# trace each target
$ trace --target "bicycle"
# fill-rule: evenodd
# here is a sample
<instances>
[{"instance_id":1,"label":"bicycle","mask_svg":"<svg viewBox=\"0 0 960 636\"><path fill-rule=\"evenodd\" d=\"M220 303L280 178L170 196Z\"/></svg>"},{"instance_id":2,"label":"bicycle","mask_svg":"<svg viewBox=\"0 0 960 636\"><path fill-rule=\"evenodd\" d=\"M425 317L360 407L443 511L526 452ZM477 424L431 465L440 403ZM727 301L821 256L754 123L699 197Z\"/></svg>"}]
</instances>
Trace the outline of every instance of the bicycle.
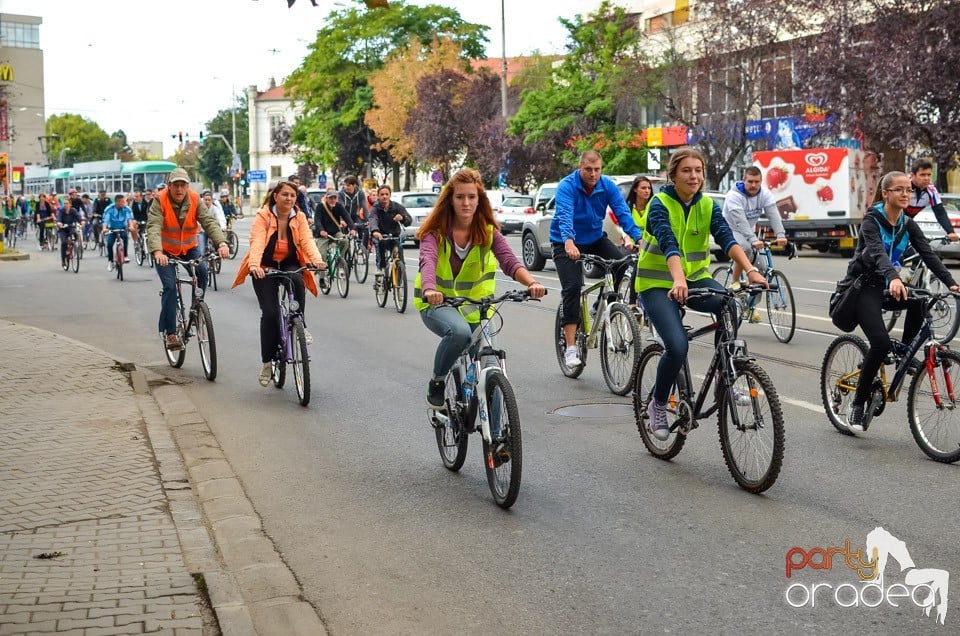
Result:
<instances>
[{"instance_id":1,"label":"bicycle","mask_svg":"<svg viewBox=\"0 0 960 636\"><path fill-rule=\"evenodd\" d=\"M585 369L588 349L599 348L602 373L609 390L616 395L626 395L632 388L642 345L641 330L633 310L627 306L614 285L613 271L636 260L636 255L631 254L617 259L606 259L590 254L582 254L580 260L602 269L604 276L597 282L583 289L580 294L581 310L575 340L582 364L572 368L565 364L566 341L563 328L564 322L562 302L557 308L555 324L555 344L557 359L562 372L567 378L578 378ZM595 291L598 295L598 301L595 308L589 309L588 296Z\"/></svg>"},{"instance_id":2,"label":"bicycle","mask_svg":"<svg viewBox=\"0 0 960 636\"><path fill-rule=\"evenodd\" d=\"M763 250L754 250L754 256L751 262L756 265L761 256L766 264L758 267L770 285L770 290L765 290L767 319L776 338L783 343L789 343L795 333L796 323L796 308L791 286L784 273L773 267L772 243L765 240ZM730 287L734 265L732 260L729 264L714 269L711 277L725 287ZM750 322L749 318L755 310L757 299L753 298L740 306L741 322L745 321ZM786 248L788 259L796 258L796 247L789 243Z\"/></svg>"},{"instance_id":3,"label":"bicycle","mask_svg":"<svg viewBox=\"0 0 960 636\"><path fill-rule=\"evenodd\" d=\"M368 276L370 253L366 243L366 228L368 227L366 222L357 222L354 227L356 234L351 240L350 248L347 250L346 257L348 267L353 273L356 280L359 284L363 284L366 280Z\"/></svg>"},{"instance_id":4,"label":"bicycle","mask_svg":"<svg viewBox=\"0 0 960 636\"><path fill-rule=\"evenodd\" d=\"M530 298L528 291L512 290L500 296L476 300L461 296L445 297L442 305L457 307L467 305L476 306L482 318L472 337L471 342L445 378L445 407L444 411L430 410L427 417L434 429L437 444L444 467L453 472L458 472L465 462L469 434L477 431L476 419L479 414L484 465L489 487L497 505L506 510L514 504L519 493L522 471L522 438L517 399L505 371L506 351L496 348L493 339L503 327L498 307L505 301L521 302ZM500 318L500 327L495 329L490 326L495 316Z\"/></svg>"},{"instance_id":5,"label":"bicycle","mask_svg":"<svg viewBox=\"0 0 960 636\"><path fill-rule=\"evenodd\" d=\"M332 288L333 281L335 280L340 298L346 298L349 292L350 277L350 271L344 256L345 252L350 240L347 236L340 239L329 237L331 241L328 247L326 257L327 269L316 271L317 280L324 295L329 295Z\"/></svg>"},{"instance_id":6,"label":"bicycle","mask_svg":"<svg viewBox=\"0 0 960 636\"><path fill-rule=\"evenodd\" d=\"M302 267L298 269L286 271L271 269L266 269L265 276L274 276L280 278L281 286L278 292L278 300L280 308L280 324L281 340L272 362L272 381L279 390L284 386L286 375L286 365L290 364L293 369L294 381L300 405L306 407L310 400L310 358L306 341L302 307L296 299L291 277L305 271L316 272L316 267Z\"/></svg>"},{"instance_id":7,"label":"bicycle","mask_svg":"<svg viewBox=\"0 0 960 636\"><path fill-rule=\"evenodd\" d=\"M726 466L741 489L755 494L763 492L774 484L780 472L784 450L784 421L779 396L769 376L748 354L746 343L736 337L738 316L731 306L743 294L757 295L764 289L761 285L748 285L739 290L689 289L689 297L719 296L727 300L720 319L700 328L685 327L689 341L715 331L719 332L719 339L699 392L694 391L689 359L684 360L682 370L671 387L667 408L670 436L662 441L655 438L648 428L647 408L652 397L658 364L665 350L659 342L648 345L641 354L634 387L633 400L636 424L645 447L656 458L669 461L680 452L690 432L699 426L698 421L717 413L719 439ZM711 393L714 401L709 406L705 404Z\"/></svg>"},{"instance_id":8,"label":"bicycle","mask_svg":"<svg viewBox=\"0 0 960 636\"><path fill-rule=\"evenodd\" d=\"M135 255L138 266L143 266L144 262L149 261L149 267L153 267L153 256L147 251L145 231L146 233L146 223L138 224L137 240L134 243Z\"/></svg>"},{"instance_id":9,"label":"bicycle","mask_svg":"<svg viewBox=\"0 0 960 636\"><path fill-rule=\"evenodd\" d=\"M68 272L72 266L74 273L78 273L82 254L82 242L80 241L76 231L76 224L69 224L67 233L65 257L62 261L61 266L64 271Z\"/></svg>"},{"instance_id":10,"label":"bicycle","mask_svg":"<svg viewBox=\"0 0 960 636\"><path fill-rule=\"evenodd\" d=\"M225 236L227 241L230 260L235 259L239 248L239 239L237 234L232 230L232 224L233 216L227 218L227 227L225 231Z\"/></svg>"},{"instance_id":11,"label":"bicycle","mask_svg":"<svg viewBox=\"0 0 960 636\"><path fill-rule=\"evenodd\" d=\"M14 219L9 219L3 218L4 231L4 243L9 250L15 248L17 240L17 232L18 220Z\"/></svg>"},{"instance_id":12,"label":"bicycle","mask_svg":"<svg viewBox=\"0 0 960 636\"><path fill-rule=\"evenodd\" d=\"M398 313L404 313L407 305L408 285L404 262L402 241L403 235L382 235L380 242L386 241L390 247L390 251L385 276L378 276L379 280L375 280L373 287L379 308L385 307L388 296L392 289L395 307Z\"/></svg>"},{"instance_id":13,"label":"bicycle","mask_svg":"<svg viewBox=\"0 0 960 636\"><path fill-rule=\"evenodd\" d=\"M115 229L106 231L107 234L113 234L115 238L113 246L113 263L116 277L119 281L123 281L123 266L126 256L123 244L123 235L128 230L122 229ZM105 233L101 232L101 235Z\"/></svg>"},{"instance_id":14,"label":"bicycle","mask_svg":"<svg viewBox=\"0 0 960 636\"><path fill-rule=\"evenodd\" d=\"M907 374L913 375L908 388L907 410L909 427L916 443L927 456L938 462L953 463L960 460L960 422L957 418L960 394L960 354L949 350L933 334L933 311L939 301L958 298L954 292L934 293L924 289L908 288L909 296L924 299L924 320L917 335L907 344L892 338L892 351L881 366L864 409L863 428L867 429L872 419L882 413L887 403L896 402ZM820 377L822 401L829 420L837 430L846 435L854 435L847 423L847 408L857 388L861 366L868 350L868 344L857 335L843 334L832 341L825 352ZM894 364L893 377L888 383L885 364ZM914 361L914 357L923 348L923 362Z\"/></svg>"},{"instance_id":15,"label":"bicycle","mask_svg":"<svg viewBox=\"0 0 960 636\"><path fill-rule=\"evenodd\" d=\"M167 262L177 268L176 283L176 319L177 331L183 346L176 350L171 350L166 347L166 334L160 333L168 363L175 368L180 368L184 363L186 352L186 346L192 336L196 334L200 351L201 362L206 379L213 381L217 374L217 361L215 337L212 319L209 308L203 299L203 294L196 273L196 268L205 259L182 260L170 257ZM185 308L181 286L184 282L191 285L191 302L189 310ZM187 270L190 277L185 279L178 274L180 266Z\"/></svg>"},{"instance_id":16,"label":"bicycle","mask_svg":"<svg viewBox=\"0 0 960 636\"><path fill-rule=\"evenodd\" d=\"M213 242L208 240L205 244L205 250L203 258L208 264L207 270L208 280L208 288L212 285L214 291L218 291L217 282L217 275L221 272L222 266L222 260L219 256L216 249L213 245Z\"/></svg>"},{"instance_id":17,"label":"bicycle","mask_svg":"<svg viewBox=\"0 0 960 636\"><path fill-rule=\"evenodd\" d=\"M933 321L931 327L935 339L944 344L950 342L956 335L960 326L960 298L954 297L945 297L932 308ZM936 276L932 275L918 253L914 252L902 260L904 268L901 278L905 286L913 288L927 289L934 294L944 294L948 289ZM901 314L901 310L890 310L886 325L887 331L892 332ZM939 242L945 245L951 242L945 237L940 237Z\"/></svg>"}]
</instances>

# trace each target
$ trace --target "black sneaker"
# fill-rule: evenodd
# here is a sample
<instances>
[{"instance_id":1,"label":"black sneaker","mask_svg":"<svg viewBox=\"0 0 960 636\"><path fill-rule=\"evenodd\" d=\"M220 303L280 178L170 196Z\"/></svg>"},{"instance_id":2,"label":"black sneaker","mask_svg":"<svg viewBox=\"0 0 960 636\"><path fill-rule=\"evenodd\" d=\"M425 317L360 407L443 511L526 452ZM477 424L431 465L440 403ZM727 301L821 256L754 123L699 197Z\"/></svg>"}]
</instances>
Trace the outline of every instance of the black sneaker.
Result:
<instances>
[{"instance_id":1,"label":"black sneaker","mask_svg":"<svg viewBox=\"0 0 960 636\"><path fill-rule=\"evenodd\" d=\"M847 421L848 427L851 431L861 433L865 431L863 424L865 405L852 402L849 408Z\"/></svg>"},{"instance_id":2,"label":"black sneaker","mask_svg":"<svg viewBox=\"0 0 960 636\"><path fill-rule=\"evenodd\" d=\"M445 388L445 382L441 380L430 380L428 384L427 393L427 401L428 407L434 410L442 410L445 406L444 394Z\"/></svg>"}]
</instances>

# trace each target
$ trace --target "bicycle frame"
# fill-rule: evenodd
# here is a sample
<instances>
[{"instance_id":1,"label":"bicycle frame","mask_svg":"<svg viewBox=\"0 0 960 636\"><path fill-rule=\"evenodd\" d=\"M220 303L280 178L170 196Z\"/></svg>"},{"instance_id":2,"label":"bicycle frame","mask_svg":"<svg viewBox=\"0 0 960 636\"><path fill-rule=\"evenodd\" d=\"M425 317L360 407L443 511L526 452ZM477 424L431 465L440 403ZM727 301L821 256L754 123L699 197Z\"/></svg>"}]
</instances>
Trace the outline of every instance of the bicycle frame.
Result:
<instances>
[{"instance_id":1,"label":"bicycle frame","mask_svg":"<svg viewBox=\"0 0 960 636\"><path fill-rule=\"evenodd\" d=\"M610 328L610 309L615 302L622 302L614 284L613 267L604 269L604 277L599 281L583 289L580 294L581 306L581 314L586 335L586 347L593 349L598 346L599 330L601 324L605 330ZM598 302L595 317L600 319L592 320L588 302L588 296L595 291L599 294ZM589 254L584 256L589 259ZM608 339L611 334L607 333Z\"/></svg>"},{"instance_id":2,"label":"bicycle frame","mask_svg":"<svg viewBox=\"0 0 960 636\"><path fill-rule=\"evenodd\" d=\"M191 329L195 321L197 301L203 297L203 293L200 289L196 269L200 259L196 261L186 261L170 258L168 263L176 267L176 286L177 300L183 322L179 327L181 328L184 346L189 341ZM182 283L188 283L191 287L191 301L189 311L185 306L182 291ZM189 278L183 277L179 274L181 266L191 274Z\"/></svg>"},{"instance_id":3,"label":"bicycle frame","mask_svg":"<svg viewBox=\"0 0 960 636\"><path fill-rule=\"evenodd\" d=\"M292 340L290 336L290 331L293 319L297 316L302 316L302 308L296 299L292 282L290 278L294 273L274 271L268 274L279 278L283 289L283 293L286 297L285 303L283 297L278 294L278 302L280 306L279 326L281 334L281 347L283 352L284 360L288 363L294 363ZM306 351L307 361L311 360L309 350Z\"/></svg>"}]
</instances>

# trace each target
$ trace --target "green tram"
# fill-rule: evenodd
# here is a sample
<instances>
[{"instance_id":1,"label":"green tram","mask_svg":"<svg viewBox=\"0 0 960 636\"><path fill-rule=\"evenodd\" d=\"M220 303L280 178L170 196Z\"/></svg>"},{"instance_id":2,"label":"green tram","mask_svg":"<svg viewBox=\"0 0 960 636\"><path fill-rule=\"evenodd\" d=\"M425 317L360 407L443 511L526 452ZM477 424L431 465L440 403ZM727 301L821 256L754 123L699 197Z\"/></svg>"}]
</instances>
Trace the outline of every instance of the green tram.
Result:
<instances>
[{"instance_id":1,"label":"green tram","mask_svg":"<svg viewBox=\"0 0 960 636\"><path fill-rule=\"evenodd\" d=\"M72 188L82 193L91 193L92 197L101 190L111 194L124 193L148 189L155 190L158 184L165 183L170 172L177 167L175 163L167 161L146 161L124 162L117 160L99 161L78 163L69 168L52 169L38 166L26 166L24 178L24 194L29 195L55 192L62 195L66 193Z\"/></svg>"}]
</instances>

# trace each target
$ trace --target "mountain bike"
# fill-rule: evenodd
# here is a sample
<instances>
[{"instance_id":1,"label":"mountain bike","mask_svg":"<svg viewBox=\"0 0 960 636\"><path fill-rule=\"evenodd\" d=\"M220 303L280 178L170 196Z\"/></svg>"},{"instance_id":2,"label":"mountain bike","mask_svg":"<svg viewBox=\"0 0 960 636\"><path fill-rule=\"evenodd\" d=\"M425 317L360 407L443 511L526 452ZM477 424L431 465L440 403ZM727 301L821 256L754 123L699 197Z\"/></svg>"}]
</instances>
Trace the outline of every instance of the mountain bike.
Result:
<instances>
[{"instance_id":1,"label":"mountain bike","mask_svg":"<svg viewBox=\"0 0 960 636\"><path fill-rule=\"evenodd\" d=\"M588 349L599 348L602 375L610 391L617 395L627 395L633 386L637 363L640 358L642 343L641 331L637 317L614 286L613 272L637 259L633 254L617 259L606 259L590 254L582 254L580 261L603 271L603 278L582 290L580 296L581 308L575 341L580 356L581 364L572 368L565 364L566 341L563 328L564 322L562 302L557 309L555 323L555 346L558 363L564 375L571 378L578 378L585 369ZM588 303L588 296L596 291L598 295L598 302L592 310Z\"/></svg>"},{"instance_id":2,"label":"mountain bike","mask_svg":"<svg viewBox=\"0 0 960 636\"><path fill-rule=\"evenodd\" d=\"M75 273L79 272L80 261L82 252L82 242L80 241L76 231L76 224L70 224L67 229L66 248L65 258L61 262L62 269L66 272L72 267ZM57 225L62 228L62 223Z\"/></svg>"},{"instance_id":3,"label":"mountain bike","mask_svg":"<svg viewBox=\"0 0 960 636\"><path fill-rule=\"evenodd\" d=\"M278 300L280 308L280 324L281 340L272 362L272 381L279 390L283 387L286 379L286 365L290 364L293 370L294 381L300 405L305 407L309 404L311 387L310 380L309 353L306 342L303 314L303 310L296 298L291 277L295 275L300 276L304 271L317 272L315 267L302 267L298 269L286 271L271 269L265 270L265 276L276 277L280 280L281 285L278 290Z\"/></svg>"},{"instance_id":4,"label":"mountain bike","mask_svg":"<svg viewBox=\"0 0 960 636\"><path fill-rule=\"evenodd\" d=\"M871 420L883 413L886 403L896 402L907 375L913 375L908 388L907 409L908 423L915 441L922 451L937 462L950 463L960 460L960 402L960 354L949 350L933 334L936 307L942 301L953 302L959 295L951 292L933 293L925 289L907 288L910 296L924 300L924 319L918 334L907 344L892 338L892 350L879 371L864 409L863 428L867 429ZM822 401L831 424L843 434L854 435L847 422L847 410L857 388L862 364L868 350L868 344L857 335L844 334L833 340L827 348L822 362L820 380ZM894 364L893 378L888 382L885 364ZM923 349L923 362L917 362L913 357Z\"/></svg>"},{"instance_id":5,"label":"mountain bike","mask_svg":"<svg viewBox=\"0 0 960 636\"><path fill-rule=\"evenodd\" d=\"M373 286L378 305L382 309L386 304L388 296L392 290L395 307L398 313L404 313L407 305L408 283L404 264L402 241L403 235L383 235L379 242L386 242L390 249L386 256L388 260L385 274L381 278L378 274Z\"/></svg>"},{"instance_id":6,"label":"mountain bike","mask_svg":"<svg viewBox=\"0 0 960 636\"><path fill-rule=\"evenodd\" d=\"M519 493L522 471L522 438L517 399L506 374L505 365L506 352L495 347L494 338L502 328L503 322L499 312L500 305L507 301L520 302L530 299L528 291L512 290L502 295L478 300L460 296L444 297L443 305L455 307L469 305L478 309L482 318L472 337L471 342L445 378L445 410L429 410L428 418L434 429L437 444L444 467L454 472L459 471L465 461L469 435L477 431L476 419L479 414L484 464L490 490L497 505L505 509L513 506ZM495 317L500 319L500 326L493 326Z\"/></svg>"},{"instance_id":7,"label":"mountain bike","mask_svg":"<svg viewBox=\"0 0 960 636\"><path fill-rule=\"evenodd\" d=\"M708 333L719 332L719 338L699 392L695 392L688 359L684 361L681 372L671 386L667 409L670 435L665 441L656 439L648 427L649 422L647 407L652 397L658 365L664 353L663 344L653 343L643 350L636 375L633 397L636 424L645 447L653 456L663 460L672 459L680 452L689 433L698 427L698 421L717 413L719 439L726 466L740 487L752 493L762 493L774 484L780 472L784 450L784 422L779 396L769 376L748 354L746 343L736 337L738 322L736 303L744 294L757 295L765 289L760 285L749 285L737 290L689 289L689 298L719 296L726 300L720 319L697 329L687 327L687 338L691 341ZM706 402L711 396L714 402L708 406Z\"/></svg>"},{"instance_id":8,"label":"mountain bike","mask_svg":"<svg viewBox=\"0 0 960 636\"><path fill-rule=\"evenodd\" d=\"M914 252L902 260L904 268L901 273L901 278L904 284L911 288L927 289L933 294L946 294L931 309L931 315L932 319L931 330L935 339L944 344L950 342L956 335L960 326L960 298L946 293L948 289L939 279L930 272L918 253ZM884 311L887 315L886 325L888 333L893 330L901 314L900 310ZM942 237L939 242L947 245L950 241L946 237Z\"/></svg>"},{"instance_id":9,"label":"mountain bike","mask_svg":"<svg viewBox=\"0 0 960 636\"><path fill-rule=\"evenodd\" d=\"M227 242L229 253L229 257L232 261L236 257L239 247L239 239L237 234L232 230L232 216L227 218L227 227L225 231L225 235Z\"/></svg>"},{"instance_id":10,"label":"mountain bike","mask_svg":"<svg viewBox=\"0 0 960 636\"><path fill-rule=\"evenodd\" d=\"M113 247L113 262L117 280L123 281L123 267L126 256L123 244L123 237L127 230L115 229L117 230L108 230L105 234L113 234L115 237Z\"/></svg>"},{"instance_id":11,"label":"mountain bike","mask_svg":"<svg viewBox=\"0 0 960 636\"><path fill-rule=\"evenodd\" d=\"M346 298L349 292L350 277L350 271L344 255L348 248L350 240L348 236L337 239L331 236L326 255L324 257L328 267L324 270L317 270L316 275L323 295L329 295L332 288L333 281L336 281L337 290L341 298Z\"/></svg>"},{"instance_id":12,"label":"mountain bike","mask_svg":"<svg viewBox=\"0 0 960 636\"><path fill-rule=\"evenodd\" d=\"M171 350L166 348L165 334L160 334L167 360L171 367L179 368L183 365L186 353L186 346L192 336L197 336L204 376L211 381L215 380L217 373L217 362L216 345L212 318L209 308L203 299L203 293L199 286L196 270L197 266L204 262L203 258L188 260L169 258L167 262L177 268L176 287L176 318L177 332L183 345L179 350ZM182 289L184 283L189 284L191 289L191 301L189 309L185 307ZM185 269L190 277L180 277L180 267Z\"/></svg>"},{"instance_id":13,"label":"mountain bike","mask_svg":"<svg viewBox=\"0 0 960 636\"><path fill-rule=\"evenodd\" d=\"M357 233L352 237L350 247L347 251L346 256L348 268L352 271L357 282L361 284L364 283L368 276L370 253L366 243L366 230L368 226L366 222L358 222L353 226Z\"/></svg>"},{"instance_id":14,"label":"mountain bike","mask_svg":"<svg viewBox=\"0 0 960 636\"><path fill-rule=\"evenodd\" d=\"M758 267L770 285L770 290L765 290L767 319L776 338L783 343L789 343L795 333L796 321L796 308L791 286L784 273L773 267L773 255L771 249L771 242L765 240L763 250L754 250L754 256L751 262ZM734 264L732 260L729 264L713 269L712 278L725 287L731 287ZM759 297L753 297L740 306L741 321L753 322L749 319L753 314ZM796 247L789 243L785 249L789 259L796 258ZM747 279L741 278L740 284ZM758 265L758 260L764 264Z\"/></svg>"}]
</instances>

